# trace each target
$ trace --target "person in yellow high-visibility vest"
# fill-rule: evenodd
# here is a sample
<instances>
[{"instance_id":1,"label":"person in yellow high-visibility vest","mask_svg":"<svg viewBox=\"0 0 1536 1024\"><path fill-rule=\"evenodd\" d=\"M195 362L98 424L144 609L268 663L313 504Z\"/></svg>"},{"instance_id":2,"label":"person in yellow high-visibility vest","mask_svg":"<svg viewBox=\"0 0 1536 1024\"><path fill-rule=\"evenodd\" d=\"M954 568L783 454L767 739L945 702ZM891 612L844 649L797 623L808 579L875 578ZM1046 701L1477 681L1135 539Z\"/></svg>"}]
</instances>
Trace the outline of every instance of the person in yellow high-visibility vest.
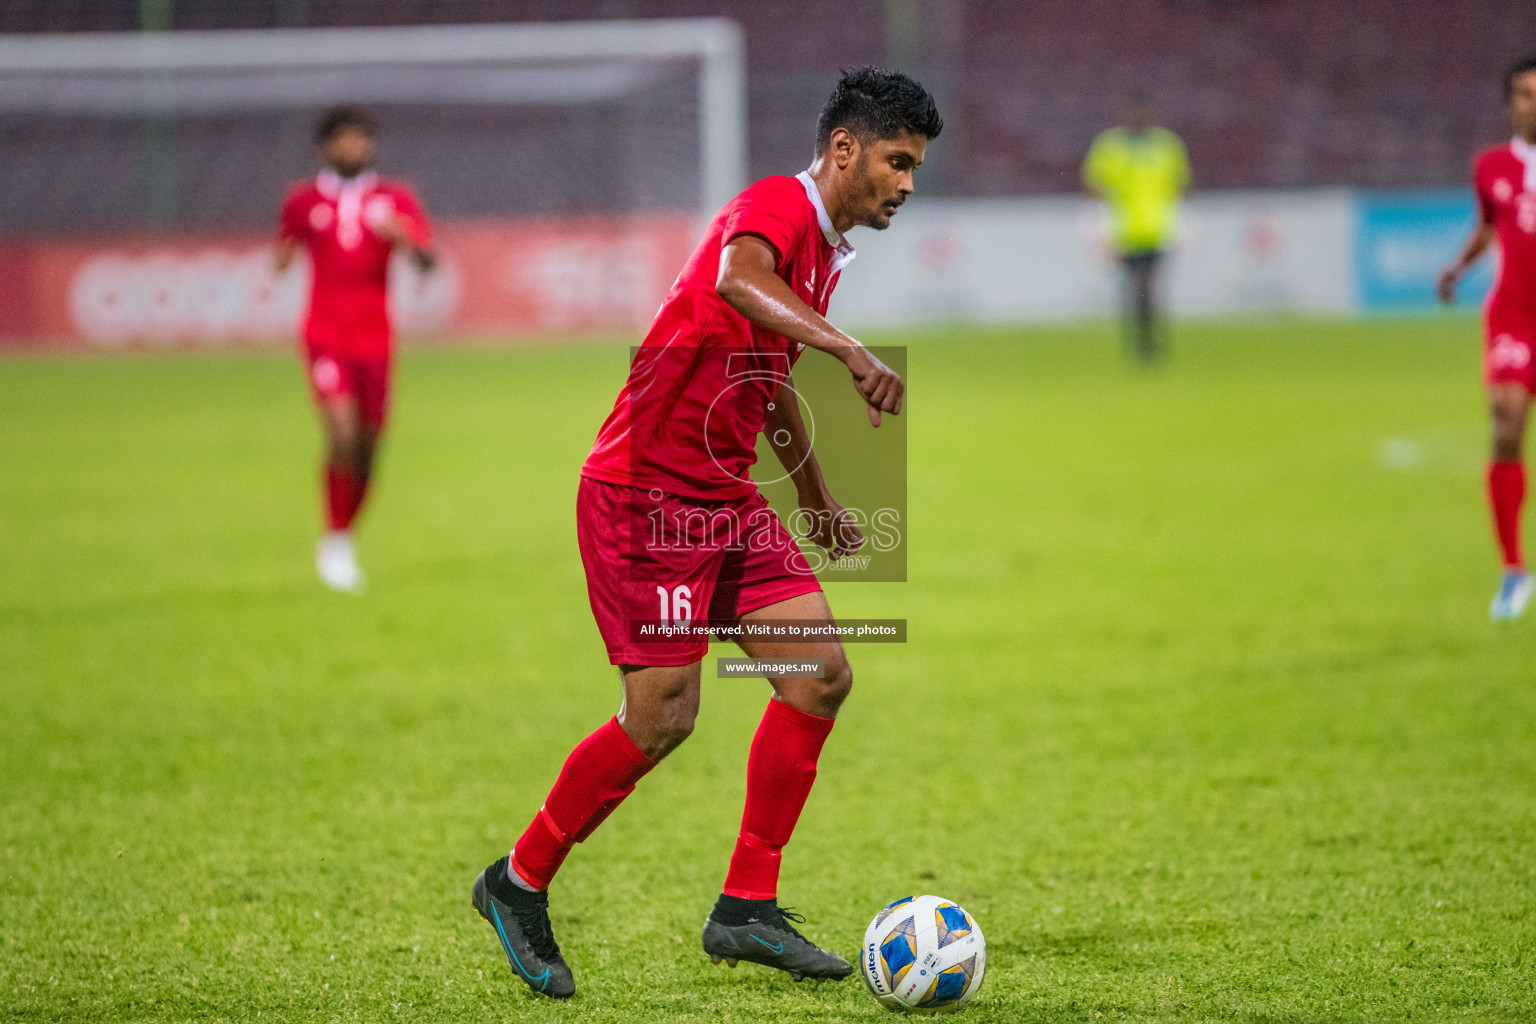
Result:
<instances>
[{"instance_id":1,"label":"person in yellow high-visibility vest","mask_svg":"<svg viewBox=\"0 0 1536 1024\"><path fill-rule=\"evenodd\" d=\"M1190 188L1191 176L1185 146L1175 133L1156 124L1154 111L1147 96L1137 95L1129 99L1120 124L1097 135L1081 169L1086 189L1106 202L1110 215L1112 239L1126 272L1125 324L1127 349L1149 363L1158 356L1156 278L1159 261L1174 239L1178 227L1180 199Z\"/></svg>"}]
</instances>

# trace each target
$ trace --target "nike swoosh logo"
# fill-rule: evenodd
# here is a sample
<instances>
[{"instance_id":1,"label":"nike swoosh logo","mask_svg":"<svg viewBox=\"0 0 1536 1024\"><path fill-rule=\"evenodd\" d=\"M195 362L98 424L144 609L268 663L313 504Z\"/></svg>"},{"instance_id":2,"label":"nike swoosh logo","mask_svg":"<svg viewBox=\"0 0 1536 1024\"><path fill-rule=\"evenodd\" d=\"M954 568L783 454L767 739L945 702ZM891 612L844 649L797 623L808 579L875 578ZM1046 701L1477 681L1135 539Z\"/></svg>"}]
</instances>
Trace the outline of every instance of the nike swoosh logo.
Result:
<instances>
[{"instance_id":1,"label":"nike swoosh logo","mask_svg":"<svg viewBox=\"0 0 1536 1024\"><path fill-rule=\"evenodd\" d=\"M770 944L755 934L752 934L748 936L776 955L783 953L783 942L781 940L773 944Z\"/></svg>"},{"instance_id":2,"label":"nike swoosh logo","mask_svg":"<svg viewBox=\"0 0 1536 1024\"><path fill-rule=\"evenodd\" d=\"M495 903L490 903L494 925L504 947L516 968L530 983L538 981L541 992L546 986L550 977L551 969L547 966L542 975L534 976L525 969L518 958L507 937L503 927Z\"/></svg>"}]
</instances>

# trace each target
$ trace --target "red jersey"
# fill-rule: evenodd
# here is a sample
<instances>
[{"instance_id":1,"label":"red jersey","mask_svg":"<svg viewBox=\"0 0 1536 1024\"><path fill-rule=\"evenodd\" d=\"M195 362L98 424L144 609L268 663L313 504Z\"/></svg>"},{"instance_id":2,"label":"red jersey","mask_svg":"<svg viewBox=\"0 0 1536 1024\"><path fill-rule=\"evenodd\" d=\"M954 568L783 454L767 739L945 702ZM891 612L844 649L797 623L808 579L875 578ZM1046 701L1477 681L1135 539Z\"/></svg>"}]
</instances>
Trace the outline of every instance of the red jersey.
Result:
<instances>
[{"instance_id":1,"label":"red jersey","mask_svg":"<svg viewBox=\"0 0 1536 1024\"><path fill-rule=\"evenodd\" d=\"M1496 229L1500 252L1495 284L1486 305L1490 315L1516 314L1526 319L1536 318L1536 149L1517 139L1510 143L1481 153L1474 164L1474 181L1481 219Z\"/></svg>"},{"instance_id":2,"label":"red jersey","mask_svg":"<svg viewBox=\"0 0 1536 1024\"><path fill-rule=\"evenodd\" d=\"M380 356L388 352L391 334L386 287L392 243L375 230L392 217L400 217L415 245L425 247L430 241L430 226L415 195L406 184L381 179L371 171L349 180L326 168L313 181L297 184L288 191L282 210L278 237L306 245L312 261L312 287L303 333L309 346L350 355Z\"/></svg>"},{"instance_id":3,"label":"red jersey","mask_svg":"<svg viewBox=\"0 0 1536 1024\"><path fill-rule=\"evenodd\" d=\"M713 218L702 240L685 265L633 359L628 378L581 472L587 478L691 497L720 500L743 497L756 491L748 472L756 460L756 438L766 424L767 410L804 346L753 323L718 296L716 286L723 247L739 235L751 234L768 242L777 253L776 273L809 305L823 316L842 268L854 257L854 249L833 228L812 178L805 175L768 177L749 186Z\"/></svg>"}]
</instances>

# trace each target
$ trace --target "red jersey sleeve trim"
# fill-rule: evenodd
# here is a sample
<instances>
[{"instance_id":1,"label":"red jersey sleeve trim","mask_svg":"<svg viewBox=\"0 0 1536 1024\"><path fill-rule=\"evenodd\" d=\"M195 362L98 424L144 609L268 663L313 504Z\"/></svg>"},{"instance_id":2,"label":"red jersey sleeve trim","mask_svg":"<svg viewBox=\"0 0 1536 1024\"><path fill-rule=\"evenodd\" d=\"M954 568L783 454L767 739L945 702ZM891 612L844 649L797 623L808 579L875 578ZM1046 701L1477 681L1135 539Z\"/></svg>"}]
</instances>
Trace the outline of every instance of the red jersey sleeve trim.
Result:
<instances>
[{"instance_id":1,"label":"red jersey sleeve trim","mask_svg":"<svg viewBox=\"0 0 1536 1024\"><path fill-rule=\"evenodd\" d=\"M743 234L750 234L761 238L776 250L776 270L789 253L796 251L814 214L799 182L787 176L763 179L746 190L735 199L722 227L722 247Z\"/></svg>"},{"instance_id":2,"label":"red jersey sleeve trim","mask_svg":"<svg viewBox=\"0 0 1536 1024\"><path fill-rule=\"evenodd\" d=\"M279 219L278 238L284 241L305 241L308 233L307 205L304 201L307 189L302 185L297 185L290 188L284 199Z\"/></svg>"},{"instance_id":3,"label":"red jersey sleeve trim","mask_svg":"<svg viewBox=\"0 0 1536 1024\"><path fill-rule=\"evenodd\" d=\"M1492 225L1496 217L1496 204L1486 187L1488 177L1487 166L1492 152L1483 152L1473 162L1473 183L1477 209L1482 225Z\"/></svg>"},{"instance_id":4,"label":"red jersey sleeve trim","mask_svg":"<svg viewBox=\"0 0 1536 1024\"><path fill-rule=\"evenodd\" d=\"M420 201L411 187L400 182L390 182L390 190L396 204L397 213L404 219L412 243L420 248L430 248L433 233L431 224Z\"/></svg>"},{"instance_id":5,"label":"red jersey sleeve trim","mask_svg":"<svg viewBox=\"0 0 1536 1024\"><path fill-rule=\"evenodd\" d=\"M774 240L758 230L744 229L735 232L724 239L722 249L738 238L745 237L751 237L759 239L769 246L774 251L775 257L774 263L776 271L784 260L784 251Z\"/></svg>"}]
</instances>

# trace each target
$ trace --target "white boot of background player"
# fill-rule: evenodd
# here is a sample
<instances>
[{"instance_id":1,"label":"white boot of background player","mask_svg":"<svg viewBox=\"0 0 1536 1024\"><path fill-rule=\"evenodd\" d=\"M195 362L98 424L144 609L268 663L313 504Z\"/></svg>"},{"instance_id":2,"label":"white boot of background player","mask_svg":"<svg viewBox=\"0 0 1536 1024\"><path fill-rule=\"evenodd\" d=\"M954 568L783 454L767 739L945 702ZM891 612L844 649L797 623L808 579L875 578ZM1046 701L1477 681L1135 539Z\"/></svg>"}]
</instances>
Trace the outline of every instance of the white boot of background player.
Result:
<instances>
[{"instance_id":1,"label":"white boot of background player","mask_svg":"<svg viewBox=\"0 0 1536 1024\"><path fill-rule=\"evenodd\" d=\"M324 583L333 590L350 593L362 593L366 579L357 564L350 531L328 531L317 544L316 571Z\"/></svg>"}]
</instances>

